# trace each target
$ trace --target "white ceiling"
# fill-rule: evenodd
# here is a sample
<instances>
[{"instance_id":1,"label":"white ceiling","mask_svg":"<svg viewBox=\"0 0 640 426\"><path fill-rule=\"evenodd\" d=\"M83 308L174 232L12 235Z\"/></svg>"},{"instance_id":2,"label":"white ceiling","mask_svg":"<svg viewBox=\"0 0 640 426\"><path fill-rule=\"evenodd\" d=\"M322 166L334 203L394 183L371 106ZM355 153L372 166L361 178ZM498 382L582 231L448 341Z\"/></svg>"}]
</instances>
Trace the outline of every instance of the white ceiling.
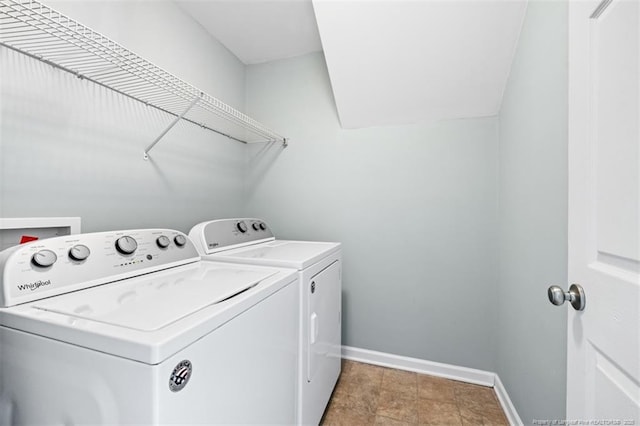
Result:
<instances>
[{"instance_id":1,"label":"white ceiling","mask_svg":"<svg viewBox=\"0 0 640 426\"><path fill-rule=\"evenodd\" d=\"M311 0L177 0L178 4L245 64L249 65L297 56L322 50Z\"/></svg>"},{"instance_id":2,"label":"white ceiling","mask_svg":"<svg viewBox=\"0 0 640 426\"><path fill-rule=\"evenodd\" d=\"M186 11L246 64L255 64L324 50L339 117L344 128L354 128L404 124L431 120L491 116L499 111L526 8L526 0L312 0L271 0L177 0Z\"/></svg>"},{"instance_id":3,"label":"white ceiling","mask_svg":"<svg viewBox=\"0 0 640 426\"><path fill-rule=\"evenodd\" d=\"M339 115L343 127L350 128L411 123L419 121L495 115L499 110L527 3L523 0L365 1L312 0Z\"/></svg>"}]
</instances>

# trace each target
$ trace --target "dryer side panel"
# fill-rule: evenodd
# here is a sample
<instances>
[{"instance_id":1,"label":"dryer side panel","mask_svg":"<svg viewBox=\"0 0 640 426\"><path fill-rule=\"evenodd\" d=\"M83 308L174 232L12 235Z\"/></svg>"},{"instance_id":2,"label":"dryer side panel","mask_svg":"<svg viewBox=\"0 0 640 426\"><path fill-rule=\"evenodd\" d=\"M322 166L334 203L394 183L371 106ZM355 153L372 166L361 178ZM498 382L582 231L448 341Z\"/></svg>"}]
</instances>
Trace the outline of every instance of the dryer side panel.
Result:
<instances>
[{"instance_id":1,"label":"dryer side panel","mask_svg":"<svg viewBox=\"0 0 640 426\"><path fill-rule=\"evenodd\" d=\"M336 261L315 275L307 282L306 289L308 296L308 349L307 380L312 383L318 374L324 374L323 370L329 366L340 363L341 355L341 268L340 261Z\"/></svg>"}]
</instances>

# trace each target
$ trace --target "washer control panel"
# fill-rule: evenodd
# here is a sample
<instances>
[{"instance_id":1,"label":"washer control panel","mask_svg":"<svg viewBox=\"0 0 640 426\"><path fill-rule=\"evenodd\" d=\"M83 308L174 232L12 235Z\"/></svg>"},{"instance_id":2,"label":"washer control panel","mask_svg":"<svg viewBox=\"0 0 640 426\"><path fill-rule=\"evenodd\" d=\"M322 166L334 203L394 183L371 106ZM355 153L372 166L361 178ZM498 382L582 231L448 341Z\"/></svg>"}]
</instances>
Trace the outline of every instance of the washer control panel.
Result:
<instances>
[{"instance_id":1,"label":"washer control panel","mask_svg":"<svg viewBox=\"0 0 640 426\"><path fill-rule=\"evenodd\" d=\"M86 288L201 260L197 251L189 238L179 231L166 229L144 229L71 235L40 240L6 249L0 253L0 307L6 307L39 299Z\"/></svg>"},{"instance_id":2,"label":"washer control panel","mask_svg":"<svg viewBox=\"0 0 640 426\"><path fill-rule=\"evenodd\" d=\"M209 254L228 249L273 240L274 236L272 232L265 222L259 219L253 218L237 218L235 219L226 219L204 222L197 225L190 231L189 235L196 245L199 251L203 254Z\"/></svg>"}]
</instances>

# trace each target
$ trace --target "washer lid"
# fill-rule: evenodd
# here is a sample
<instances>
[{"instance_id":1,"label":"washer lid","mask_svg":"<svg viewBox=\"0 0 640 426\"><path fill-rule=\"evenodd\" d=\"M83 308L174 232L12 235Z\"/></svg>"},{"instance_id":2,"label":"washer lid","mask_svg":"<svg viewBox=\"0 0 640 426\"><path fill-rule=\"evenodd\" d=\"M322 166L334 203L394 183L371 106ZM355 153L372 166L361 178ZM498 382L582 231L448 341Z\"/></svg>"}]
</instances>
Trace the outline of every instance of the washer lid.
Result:
<instances>
[{"instance_id":1,"label":"washer lid","mask_svg":"<svg viewBox=\"0 0 640 426\"><path fill-rule=\"evenodd\" d=\"M268 300L271 295L296 282L297 271L289 269L214 262L196 262L185 265L28 303L0 309L0 327L6 327L149 364L157 364L200 339L257 304Z\"/></svg>"},{"instance_id":2,"label":"washer lid","mask_svg":"<svg viewBox=\"0 0 640 426\"><path fill-rule=\"evenodd\" d=\"M160 329L206 307L228 299L252 287L276 272L270 271L243 270L222 268L207 270L203 276L195 277L186 277L176 280L155 282L151 280L132 286L127 280L115 284L97 287L60 297L33 302L33 308L81 319L142 331L152 331Z\"/></svg>"},{"instance_id":3,"label":"washer lid","mask_svg":"<svg viewBox=\"0 0 640 426\"><path fill-rule=\"evenodd\" d=\"M340 243L275 240L275 241L230 250L221 252L211 255L204 255L203 259L217 260L222 261L229 262L293 268L300 270L304 269L316 263L325 257L336 252L340 249Z\"/></svg>"}]
</instances>

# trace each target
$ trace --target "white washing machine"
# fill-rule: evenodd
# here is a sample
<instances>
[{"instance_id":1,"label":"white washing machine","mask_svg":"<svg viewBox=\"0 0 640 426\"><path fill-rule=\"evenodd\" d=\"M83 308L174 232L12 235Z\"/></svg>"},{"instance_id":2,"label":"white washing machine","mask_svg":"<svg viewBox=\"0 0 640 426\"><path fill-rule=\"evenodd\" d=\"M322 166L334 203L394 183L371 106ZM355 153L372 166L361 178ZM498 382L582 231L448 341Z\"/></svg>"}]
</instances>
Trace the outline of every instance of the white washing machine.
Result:
<instances>
[{"instance_id":1,"label":"white washing machine","mask_svg":"<svg viewBox=\"0 0 640 426\"><path fill-rule=\"evenodd\" d=\"M1 251L0 257L0 425L62 424L290 424L295 422L297 378L293 367L297 361L298 313L296 306L299 296L296 272L289 269L202 261L191 241L179 231L155 229L73 235L46 239Z\"/></svg>"},{"instance_id":2,"label":"white washing machine","mask_svg":"<svg viewBox=\"0 0 640 426\"><path fill-rule=\"evenodd\" d=\"M190 231L189 235L204 259L208 260L267 266L292 268L298 271L300 291L300 345L298 365L298 403L297 423L302 424L318 424L329 400L341 370L341 244L332 242L312 242L276 240L268 225L261 219L244 219L215 220L198 224Z\"/></svg>"}]
</instances>

